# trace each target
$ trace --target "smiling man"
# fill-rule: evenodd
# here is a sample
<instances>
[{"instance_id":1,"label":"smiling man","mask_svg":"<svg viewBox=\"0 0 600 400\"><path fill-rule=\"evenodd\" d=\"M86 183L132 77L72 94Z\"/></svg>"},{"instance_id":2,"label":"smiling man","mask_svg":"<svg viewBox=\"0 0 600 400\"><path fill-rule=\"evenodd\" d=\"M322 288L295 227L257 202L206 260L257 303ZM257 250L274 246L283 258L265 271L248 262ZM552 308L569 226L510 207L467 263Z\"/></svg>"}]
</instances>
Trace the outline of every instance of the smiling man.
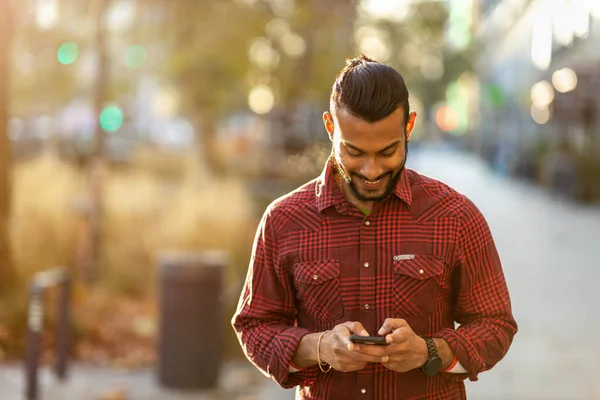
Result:
<instances>
[{"instance_id":1,"label":"smiling man","mask_svg":"<svg viewBox=\"0 0 600 400\"><path fill-rule=\"evenodd\" d=\"M409 109L409 95L402 76L394 69L363 56L349 61L333 83L329 111L322 117L333 147L321 176L269 205L257 231L247 278L232 322L248 360L286 389L298 386L299 399L387 399L466 399L464 379L476 380L479 373L490 369L505 356L517 330L500 260L486 221L471 201L441 182L405 168L409 143L417 115Z\"/></svg>"}]
</instances>

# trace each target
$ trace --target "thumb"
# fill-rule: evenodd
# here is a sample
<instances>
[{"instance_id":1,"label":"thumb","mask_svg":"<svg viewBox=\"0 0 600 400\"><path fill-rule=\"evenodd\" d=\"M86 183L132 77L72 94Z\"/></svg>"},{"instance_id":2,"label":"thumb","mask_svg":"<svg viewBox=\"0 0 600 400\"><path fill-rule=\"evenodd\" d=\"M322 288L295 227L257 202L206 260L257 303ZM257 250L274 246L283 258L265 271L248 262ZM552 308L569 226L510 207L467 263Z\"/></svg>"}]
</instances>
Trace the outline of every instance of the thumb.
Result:
<instances>
[{"instance_id":1,"label":"thumb","mask_svg":"<svg viewBox=\"0 0 600 400\"><path fill-rule=\"evenodd\" d=\"M394 330L404 326L408 326L407 322L405 320L401 319L387 318L378 332L379 335L383 336L393 332Z\"/></svg>"},{"instance_id":2,"label":"thumb","mask_svg":"<svg viewBox=\"0 0 600 400\"><path fill-rule=\"evenodd\" d=\"M354 334L362 336L369 336L369 334L362 324L363 323L361 323L357 321L355 322L349 322L344 325L349 329L350 333L350 334Z\"/></svg>"}]
</instances>

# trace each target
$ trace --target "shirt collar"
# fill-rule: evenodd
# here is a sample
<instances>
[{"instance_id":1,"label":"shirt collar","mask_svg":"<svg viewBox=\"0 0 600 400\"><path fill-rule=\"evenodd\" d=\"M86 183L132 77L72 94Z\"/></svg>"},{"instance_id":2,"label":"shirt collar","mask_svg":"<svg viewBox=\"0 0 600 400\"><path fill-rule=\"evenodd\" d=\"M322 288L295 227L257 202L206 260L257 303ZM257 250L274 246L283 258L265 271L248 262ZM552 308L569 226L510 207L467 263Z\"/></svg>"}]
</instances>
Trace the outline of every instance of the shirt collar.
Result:
<instances>
[{"instance_id":1,"label":"shirt collar","mask_svg":"<svg viewBox=\"0 0 600 400\"><path fill-rule=\"evenodd\" d=\"M315 193L316 197L316 204L319 211L320 212L330 207L343 202L344 198L334 178L334 169L332 160L329 158L325 164L323 171L317 180Z\"/></svg>"},{"instance_id":2,"label":"shirt collar","mask_svg":"<svg viewBox=\"0 0 600 400\"><path fill-rule=\"evenodd\" d=\"M398 180L394 193L397 197L404 201L406 204L410 206L412 202L412 195L411 184L409 178L408 169L404 168L401 173L400 177Z\"/></svg>"},{"instance_id":3,"label":"shirt collar","mask_svg":"<svg viewBox=\"0 0 600 400\"><path fill-rule=\"evenodd\" d=\"M316 200L316 205L320 213L331 206L342 205L345 199L334 177L334 168L332 160L328 159L321 174L317 179L315 192ZM395 189L392 193L408 205L412 204L412 193L406 167L401 173Z\"/></svg>"}]
</instances>

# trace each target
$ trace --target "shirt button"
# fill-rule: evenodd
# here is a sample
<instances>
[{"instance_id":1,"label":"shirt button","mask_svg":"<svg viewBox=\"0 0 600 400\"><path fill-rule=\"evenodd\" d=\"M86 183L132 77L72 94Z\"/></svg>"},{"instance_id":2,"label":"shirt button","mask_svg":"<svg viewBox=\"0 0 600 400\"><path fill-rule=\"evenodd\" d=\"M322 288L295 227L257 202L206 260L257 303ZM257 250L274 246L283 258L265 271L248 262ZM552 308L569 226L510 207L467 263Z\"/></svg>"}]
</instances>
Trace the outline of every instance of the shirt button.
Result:
<instances>
[{"instance_id":1,"label":"shirt button","mask_svg":"<svg viewBox=\"0 0 600 400\"><path fill-rule=\"evenodd\" d=\"M365 221L365 225L368 226L370 225L370 221Z\"/></svg>"},{"instance_id":2,"label":"shirt button","mask_svg":"<svg viewBox=\"0 0 600 400\"><path fill-rule=\"evenodd\" d=\"M313 278L314 280L318 280L318 275L316 274L312 276L314 277Z\"/></svg>"},{"instance_id":3,"label":"shirt button","mask_svg":"<svg viewBox=\"0 0 600 400\"><path fill-rule=\"evenodd\" d=\"M370 266L369 262L366 262L363 264L365 268L368 268Z\"/></svg>"},{"instance_id":4,"label":"shirt button","mask_svg":"<svg viewBox=\"0 0 600 400\"><path fill-rule=\"evenodd\" d=\"M424 274L424 270L422 269L420 269L419 272L419 274Z\"/></svg>"},{"instance_id":5,"label":"shirt button","mask_svg":"<svg viewBox=\"0 0 600 400\"><path fill-rule=\"evenodd\" d=\"M366 394L366 389L364 388L362 388L361 391L362 394Z\"/></svg>"},{"instance_id":6,"label":"shirt button","mask_svg":"<svg viewBox=\"0 0 600 400\"><path fill-rule=\"evenodd\" d=\"M365 304L364 307L367 311L370 307L369 304Z\"/></svg>"}]
</instances>

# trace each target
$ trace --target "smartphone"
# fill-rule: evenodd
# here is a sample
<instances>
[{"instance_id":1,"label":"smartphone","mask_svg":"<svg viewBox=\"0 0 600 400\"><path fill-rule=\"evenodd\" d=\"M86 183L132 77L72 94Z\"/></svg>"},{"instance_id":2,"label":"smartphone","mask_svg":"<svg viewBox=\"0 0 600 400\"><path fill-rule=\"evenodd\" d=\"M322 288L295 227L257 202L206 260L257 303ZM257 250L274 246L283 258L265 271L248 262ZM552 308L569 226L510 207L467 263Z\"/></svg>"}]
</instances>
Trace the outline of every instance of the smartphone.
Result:
<instances>
[{"instance_id":1,"label":"smartphone","mask_svg":"<svg viewBox=\"0 0 600 400\"><path fill-rule=\"evenodd\" d=\"M384 346L389 344L386 341L386 337L364 336L355 335L351 335L350 339L353 343L360 344L377 345Z\"/></svg>"}]
</instances>

